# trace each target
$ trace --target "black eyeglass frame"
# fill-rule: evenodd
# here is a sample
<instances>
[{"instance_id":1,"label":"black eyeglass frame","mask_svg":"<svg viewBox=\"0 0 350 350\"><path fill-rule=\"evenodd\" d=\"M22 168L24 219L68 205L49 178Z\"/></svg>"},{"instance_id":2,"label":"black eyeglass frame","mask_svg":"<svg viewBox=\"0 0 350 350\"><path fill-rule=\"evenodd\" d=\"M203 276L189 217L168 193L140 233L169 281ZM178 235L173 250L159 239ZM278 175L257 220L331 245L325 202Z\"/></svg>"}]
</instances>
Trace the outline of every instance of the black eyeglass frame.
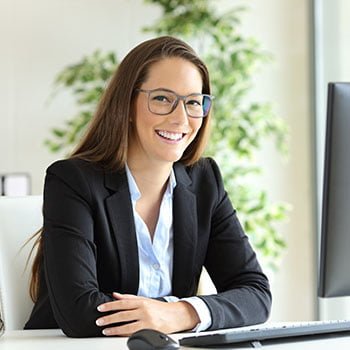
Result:
<instances>
[{"instance_id":1,"label":"black eyeglass frame","mask_svg":"<svg viewBox=\"0 0 350 350\"><path fill-rule=\"evenodd\" d=\"M172 90L164 88L159 88L147 90L145 89L138 88L134 91L146 93L148 94L148 102L147 100L148 109L150 112L156 115L167 115L172 113L176 108L178 105L180 99L184 102L184 106L186 113L189 117L199 119L204 118L208 116L211 108L212 106L212 102L215 97L215 96L207 94L198 93L194 93L187 95L180 95L175 92ZM169 92L175 95L176 99L173 104L172 107L169 112L165 113L157 113L151 110L149 103L150 102L149 97L151 93L157 91L162 91ZM190 96L201 96L208 97L210 101L210 105L206 113L202 116L194 116L188 113L187 107L185 103L186 99Z\"/></svg>"}]
</instances>

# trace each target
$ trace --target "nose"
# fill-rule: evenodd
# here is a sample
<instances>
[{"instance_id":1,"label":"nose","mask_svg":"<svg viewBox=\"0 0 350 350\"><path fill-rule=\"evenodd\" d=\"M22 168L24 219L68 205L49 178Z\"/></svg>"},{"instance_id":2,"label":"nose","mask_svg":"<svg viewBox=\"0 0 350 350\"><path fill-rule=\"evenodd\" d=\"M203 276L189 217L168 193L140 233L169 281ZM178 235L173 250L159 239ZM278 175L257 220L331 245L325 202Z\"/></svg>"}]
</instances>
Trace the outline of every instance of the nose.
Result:
<instances>
[{"instance_id":1,"label":"nose","mask_svg":"<svg viewBox=\"0 0 350 350\"><path fill-rule=\"evenodd\" d=\"M189 124L188 123L188 116L185 107L185 102L184 100L180 100L173 111L169 116L171 120L174 124L183 125Z\"/></svg>"}]
</instances>

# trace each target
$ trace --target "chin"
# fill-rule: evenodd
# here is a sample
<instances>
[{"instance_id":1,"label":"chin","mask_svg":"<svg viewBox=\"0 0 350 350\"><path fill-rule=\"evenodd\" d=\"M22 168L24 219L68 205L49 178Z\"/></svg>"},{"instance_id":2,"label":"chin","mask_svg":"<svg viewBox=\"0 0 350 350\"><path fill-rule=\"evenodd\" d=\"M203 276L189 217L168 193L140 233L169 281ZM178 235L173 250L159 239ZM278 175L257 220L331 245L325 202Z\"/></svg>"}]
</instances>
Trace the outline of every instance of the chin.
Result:
<instances>
[{"instance_id":1,"label":"chin","mask_svg":"<svg viewBox=\"0 0 350 350\"><path fill-rule=\"evenodd\" d=\"M176 162L181 159L182 155L183 154L169 155L168 153L168 155L164 157L163 157L158 158L164 162L171 163L172 163Z\"/></svg>"}]
</instances>

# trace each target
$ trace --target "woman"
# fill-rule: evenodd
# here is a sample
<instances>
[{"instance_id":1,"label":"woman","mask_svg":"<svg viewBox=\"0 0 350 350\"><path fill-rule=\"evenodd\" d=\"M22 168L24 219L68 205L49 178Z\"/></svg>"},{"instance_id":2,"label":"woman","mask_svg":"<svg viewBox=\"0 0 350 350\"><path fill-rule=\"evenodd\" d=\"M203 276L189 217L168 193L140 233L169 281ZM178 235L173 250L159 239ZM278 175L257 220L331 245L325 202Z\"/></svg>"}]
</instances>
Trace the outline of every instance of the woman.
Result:
<instances>
[{"instance_id":1,"label":"woman","mask_svg":"<svg viewBox=\"0 0 350 350\"><path fill-rule=\"evenodd\" d=\"M168 333L190 330L217 329L259 323L266 320L270 311L271 297L268 282L244 233L224 189L219 169L213 160L201 158L208 135L212 99L207 68L187 44L175 38L165 36L147 41L134 48L122 61L107 88L85 137L69 159L56 162L48 168L44 187L44 225L39 240L38 252L34 262L31 292L36 304L25 328L61 328L67 336L78 337L119 335L125 336L143 328L152 328ZM206 267L218 291L215 295L195 296L202 267Z\"/></svg>"}]
</instances>

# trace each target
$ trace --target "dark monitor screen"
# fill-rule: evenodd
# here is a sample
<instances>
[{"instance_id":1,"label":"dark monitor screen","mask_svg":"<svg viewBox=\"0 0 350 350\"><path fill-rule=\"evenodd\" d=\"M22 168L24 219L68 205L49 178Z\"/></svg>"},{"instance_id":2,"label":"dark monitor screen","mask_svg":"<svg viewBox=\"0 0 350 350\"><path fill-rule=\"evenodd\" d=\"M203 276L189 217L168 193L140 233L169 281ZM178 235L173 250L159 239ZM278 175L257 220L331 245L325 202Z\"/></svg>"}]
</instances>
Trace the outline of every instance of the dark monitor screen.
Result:
<instances>
[{"instance_id":1,"label":"dark monitor screen","mask_svg":"<svg viewBox=\"0 0 350 350\"><path fill-rule=\"evenodd\" d=\"M320 264L319 287L318 293L320 297L350 296L350 83L329 83L328 88L325 154L322 207Z\"/></svg>"}]
</instances>

